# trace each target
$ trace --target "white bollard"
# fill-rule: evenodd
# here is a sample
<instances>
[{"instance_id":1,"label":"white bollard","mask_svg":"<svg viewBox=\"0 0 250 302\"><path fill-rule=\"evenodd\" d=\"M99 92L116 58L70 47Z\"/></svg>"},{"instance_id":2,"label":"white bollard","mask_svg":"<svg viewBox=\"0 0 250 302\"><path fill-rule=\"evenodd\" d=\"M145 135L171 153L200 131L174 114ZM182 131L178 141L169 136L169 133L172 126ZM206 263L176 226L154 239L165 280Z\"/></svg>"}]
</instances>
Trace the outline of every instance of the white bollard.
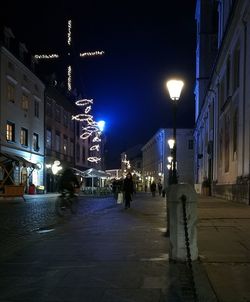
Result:
<instances>
[{"instance_id":1,"label":"white bollard","mask_svg":"<svg viewBox=\"0 0 250 302\"><path fill-rule=\"evenodd\" d=\"M186 212L190 252L191 256L191 260L197 260L198 256L197 237L197 195L194 189L191 185L182 183L184 184L177 184L171 185L169 189L167 198L169 211L169 232L170 248L169 259L176 261L180 261L182 262L187 260L187 251L185 234L183 212L182 198L186 199Z\"/></svg>"}]
</instances>

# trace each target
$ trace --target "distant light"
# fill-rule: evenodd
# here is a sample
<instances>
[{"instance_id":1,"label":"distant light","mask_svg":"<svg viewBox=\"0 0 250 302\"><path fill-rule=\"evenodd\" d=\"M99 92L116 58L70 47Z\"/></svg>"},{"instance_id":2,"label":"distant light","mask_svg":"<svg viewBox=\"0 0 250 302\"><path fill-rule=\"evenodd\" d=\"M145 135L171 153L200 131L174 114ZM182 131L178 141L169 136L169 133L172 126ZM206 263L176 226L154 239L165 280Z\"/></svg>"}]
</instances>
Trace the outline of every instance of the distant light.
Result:
<instances>
[{"instance_id":1,"label":"distant light","mask_svg":"<svg viewBox=\"0 0 250 302\"><path fill-rule=\"evenodd\" d=\"M97 121L98 128L99 128L101 132L103 132L105 125L105 121L99 121L98 123Z\"/></svg>"}]
</instances>

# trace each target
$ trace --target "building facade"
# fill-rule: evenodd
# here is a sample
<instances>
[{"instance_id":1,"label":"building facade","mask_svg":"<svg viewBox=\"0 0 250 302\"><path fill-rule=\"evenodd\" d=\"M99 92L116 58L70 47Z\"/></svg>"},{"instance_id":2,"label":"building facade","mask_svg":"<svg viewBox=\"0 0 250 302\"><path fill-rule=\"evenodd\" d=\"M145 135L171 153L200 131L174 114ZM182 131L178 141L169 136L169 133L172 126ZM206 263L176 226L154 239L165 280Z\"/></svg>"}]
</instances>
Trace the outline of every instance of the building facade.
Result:
<instances>
[{"instance_id":1,"label":"building facade","mask_svg":"<svg viewBox=\"0 0 250 302\"><path fill-rule=\"evenodd\" d=\"M31 59L24 44L21 43L13 45L14 36L10 29L4 28L4 37L0 51L0 128L1 134L0 152L7 155L16 156L21 160L11 162L13 174L12 177L14 184L24 184L27 192L30 183L39 186L44 186L44 92L45 86L32 70L32 63Z\"/></svg>"},{"instance_id":2,"label":"building facade","mask_svg":"<svg viewBox=\"0 0 250 302\"><path fill-rule=\"evenodd\" d=\"M161 182L165 188L168 186L169 174L168 166L169 162L167 158L171 156L171 151L168 144L168 140L173 138L173 129L160 129L142 148L142 168L143 182L145 187L149 188L151 181ZM176 132L176 150L177 168L178 182L183 182L193 184L194 182L193 159L194 161L193 138L193 129L177 129Z\"/></svg>"},{"instance_id":3,"label":"building facade","mask_svg":"<svg viewBox=\"0 0 250 302\"><path fill-rule=\"evenodd\" d=\"M196 7L197 35L196 64L196 85L195 89L196 107L195 152L195 182L201 184L206 178L211 186L211 194L233 200L249 203L250 135L250 88L248 84L250 76L250 2L243 0L220 1L198 0Z\"/></svg>"}]
</instances>

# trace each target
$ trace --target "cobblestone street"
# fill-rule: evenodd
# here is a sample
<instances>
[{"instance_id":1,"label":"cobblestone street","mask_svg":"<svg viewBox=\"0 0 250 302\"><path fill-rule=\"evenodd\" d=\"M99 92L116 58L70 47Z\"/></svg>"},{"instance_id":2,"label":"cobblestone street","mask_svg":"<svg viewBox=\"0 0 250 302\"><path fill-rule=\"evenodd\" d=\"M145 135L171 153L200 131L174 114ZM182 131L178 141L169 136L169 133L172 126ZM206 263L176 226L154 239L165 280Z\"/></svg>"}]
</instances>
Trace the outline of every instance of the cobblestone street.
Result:
<instances>
[{"instance_id":1,"label":"cobblestone street","mask_svg":"<svg viewBox=\"0 0 250 302\"><path fill-rule=\"evenodd\" d=\"M22 199L10 200L5 200L0 202L0 212L1 216L0 225L0 257L4 257L9 253L14 251L24 245L28 240L35 236L40 232L49 231L59 225L67 222L67 219L58 217L55 212L55 201L57 196L56 194L52 196L28 197L25 203ZM112 197L100 198L87 197L79 196L79 209L76 217L81 217L86 218L91 213L114 205L114 200ZM69 218L74 219L74 217L69 217Z\"/></svg>"}]
</instances>

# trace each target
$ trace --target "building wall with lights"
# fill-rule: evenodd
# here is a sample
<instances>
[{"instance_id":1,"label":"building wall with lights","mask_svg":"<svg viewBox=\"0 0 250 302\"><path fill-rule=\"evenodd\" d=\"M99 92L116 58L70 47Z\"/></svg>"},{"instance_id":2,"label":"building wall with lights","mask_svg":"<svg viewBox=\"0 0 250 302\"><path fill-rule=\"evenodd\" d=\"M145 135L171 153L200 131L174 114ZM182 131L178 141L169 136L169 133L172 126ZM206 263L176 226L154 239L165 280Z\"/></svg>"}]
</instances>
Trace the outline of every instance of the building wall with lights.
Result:
<instances>
[{"instance_id":1,"label":"building wall with lights","mask_svg":"<svg viewBox=\"0 0 250 302\"><path fill-rule=\"evenodd\" d=\"M250 124L249 120L250 112L250 89L248 83L250 79L250 59L249 55L250 47L250 4L248 0L226 1L206 1L198 0L196 12L197 30L197 62L196 71L197 82L201 82L199 71L203 70L207 65L207 85L196 85L196 103L200 104L196 116L195 143L195 177L196 183L202 184L206 179L212 195L250 204L249 188L250 160ZM205 46L216 47L216 56L212 56ZM211 33L216 39L216 43L211 44ZM208 19L207 11L211 12ZM213 32L208 31L213 27Z\"/></svg>"},{"instance_id":2,"label":"building wall with lights","mask_svg":"<svg viewBox=\"0 0 250 302\"><path fill-rule=\"evenodd\" d=\"M27 192L31 182L37 186L44 186L44 92L45 86L32 70L33 67L31 57L23 43L19 43L18 48L13 48L13 43L14 36L10 29L5 29L3 43L0 49L0 120L1 149L0 152L18 156L23 160L13 163L15 165L12 176L15 184L24 183ZM30 162L34 164L35 169L26 165Z\"/></svg>"},{"instance_id":3,"label":"building wall with lights","mask_svg":"<svg viewBox=\"0 0 250 302\"><path fill-rule=\"evenodd\" d=\"M171 156L171 151L168 145L168 140L173 137L173 129L160 129L142 148L142 169L143 181L145 185L149 186L153 180L157 182L161 181L165 188L168 183L169 172L167 168L168 162L168 157ZM178 181L192 184L194 183L193 158L194 160L193 139L193 129L176 129L177 139L177 167Z\"/></svg>"}]
</instances>

